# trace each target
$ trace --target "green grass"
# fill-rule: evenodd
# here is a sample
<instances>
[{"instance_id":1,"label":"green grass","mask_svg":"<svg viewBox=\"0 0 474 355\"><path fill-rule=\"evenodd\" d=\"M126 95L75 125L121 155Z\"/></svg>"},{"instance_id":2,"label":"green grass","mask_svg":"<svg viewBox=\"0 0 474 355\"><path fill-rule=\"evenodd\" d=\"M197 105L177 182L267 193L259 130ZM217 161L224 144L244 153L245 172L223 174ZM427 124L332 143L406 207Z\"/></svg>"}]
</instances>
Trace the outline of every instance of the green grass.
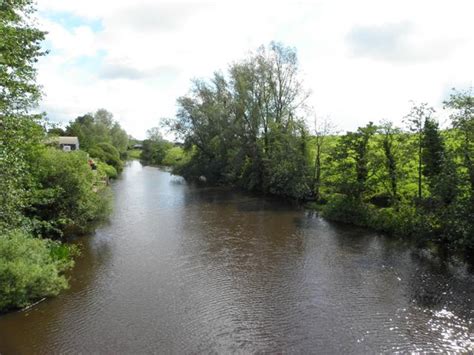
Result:
<instances>
[{"instance_id":1,"label":"green grass","mask_svg":"<svg viewBox=\"0 0 474 355\"><path fill-rule=\"evenodd\" d=\"M175 166L182 163L186 160L186 152L180 147L173 147L169 149L168 149L165 156L163 160L163 165L170 166Z\"/></svg>"},{"instance_id":2,"label":"green grass","mask_svg":"<svg viewBox=\"0 0 474 355\"><path fill-rule=\"evenodd\" d=\"M128 158L129 159L140 159L142 151L138 149L132 149L127 152Z\"/></svg>"}]
</instances>

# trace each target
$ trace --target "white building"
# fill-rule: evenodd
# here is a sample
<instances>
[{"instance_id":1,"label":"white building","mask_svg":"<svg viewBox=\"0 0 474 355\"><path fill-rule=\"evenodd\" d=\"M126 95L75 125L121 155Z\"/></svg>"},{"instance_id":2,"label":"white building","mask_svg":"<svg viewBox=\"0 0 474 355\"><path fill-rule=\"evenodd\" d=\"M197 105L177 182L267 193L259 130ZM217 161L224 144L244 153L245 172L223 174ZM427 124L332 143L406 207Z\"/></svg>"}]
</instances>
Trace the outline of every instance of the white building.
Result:
<instances>
[{"instance_id":1,"label":"white building","mask_svg":"<svg viewBox=\"0 0 474 355\"><path fill-rule=\"evenodd\" d=\"M58 137L58 143L60 148L65 151L70 151L79 150L79 142L78 137L67 137L61 136L63 137Z\"/></svg>"}]
</instances>

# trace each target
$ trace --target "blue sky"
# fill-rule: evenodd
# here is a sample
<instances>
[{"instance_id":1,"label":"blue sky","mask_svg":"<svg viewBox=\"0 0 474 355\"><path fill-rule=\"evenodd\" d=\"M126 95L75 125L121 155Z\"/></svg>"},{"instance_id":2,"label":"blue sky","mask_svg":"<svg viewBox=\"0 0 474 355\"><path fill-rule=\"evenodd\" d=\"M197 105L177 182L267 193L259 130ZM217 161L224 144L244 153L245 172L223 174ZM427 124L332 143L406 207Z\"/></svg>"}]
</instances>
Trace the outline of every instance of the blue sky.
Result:
<instances>
[{"instance_id":1,"label":"blue sky","mask_svg":"<svg viewBox=\"0 0 474 355\"><path fill-rule=\"evenodd\" d=\"M227 1L211 2L165 2L153 0L116 0L112 2L85 0L39 0L39 25L49 33L44 45L51 53L39 62L39 81L46 92L41 108L46 111L51 121L64 123L82 114L102 108L107 108L130 134L143 139L147 129L158 125L161 118L175 114L177 97L187 93L192 78L210 76L214 70L225 70L229 63L243 58L250 51L273 40L297 48L303 82L312 93L308 102L317 116L329 116L341 131L351 130L370 121L390 119L400 123L410 107L410 100L428 102L436 108L443 122L442 102L451 87L465 88L474 85L474 38L471 15L474 11L474 2L470 0L434 1L361 1L266 2Z\"/></svg>"}]
</instances>

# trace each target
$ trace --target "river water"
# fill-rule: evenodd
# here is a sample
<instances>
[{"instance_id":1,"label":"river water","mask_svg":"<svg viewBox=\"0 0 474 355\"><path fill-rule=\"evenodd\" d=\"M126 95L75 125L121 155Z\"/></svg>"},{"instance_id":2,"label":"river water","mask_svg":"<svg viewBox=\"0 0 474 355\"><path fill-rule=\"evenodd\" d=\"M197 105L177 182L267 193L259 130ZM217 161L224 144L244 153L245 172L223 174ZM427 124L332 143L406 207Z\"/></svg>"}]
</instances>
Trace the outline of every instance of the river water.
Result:
<instances>
[{"instance_id":1,"label":"river water","mask_svg":"<svg viewBox=\"0 0 474 355\"><path fill-rule=\"evenodd\" d=\"M473 324L474 275L464 268L451 266L422 255L407 245L364 230L332 224L309 212L273 199L266 199L221 188L195 187L160 169L142 166L134 160L125 170L121 178L113 184L115 209L109 223L99 228L94 235L77 240L83 252L70 276L71 288L54 299L49 299L26 311L7 314L0 317L0 354L58 353L218 353L239 352L358 353L424 351L474 351Z\"/></svg>"}]
</instances>

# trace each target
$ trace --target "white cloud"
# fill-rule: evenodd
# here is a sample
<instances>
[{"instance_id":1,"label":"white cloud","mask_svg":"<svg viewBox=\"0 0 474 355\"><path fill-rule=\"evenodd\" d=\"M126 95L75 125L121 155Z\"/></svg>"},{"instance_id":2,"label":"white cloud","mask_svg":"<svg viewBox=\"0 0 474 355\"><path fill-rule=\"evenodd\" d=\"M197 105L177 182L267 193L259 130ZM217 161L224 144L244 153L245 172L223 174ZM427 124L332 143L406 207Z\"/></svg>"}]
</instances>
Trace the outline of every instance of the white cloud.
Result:
<instances>
[{"instance_id":1,"label":"white cloud","mask_svg":"<svg viewBox=\"0 0 474 355\"><path fill-rule=\"evenodd\" d=\"M383 2L379 1L336 1L259 3L228 1L212 3L140 0L116 0L112 2L85 0L39 0L41 24L49 32L48 43L52 53L42 60L39 67L39 80L47 93L43 106L55 120L70 120L81 114L104 107L113 112L127 131L138 137L144 137L146 129L158 124L159 117L174 115L176 97L186 93L192 77L208 77L214 70L225 70L229 63L245 56L248 51L274 40L296 47L305 84L313 93L311 102L319 114L331 115L341 129L354 129L370 120L387 118L399 121L409 108L409 100L426 101L439 107L448 86L472 85L474 78L474 37L472 33L470 15L474 9L474 3L469 0L455 0L450 2L414 1Z\"/></svg>"}]
</instances>

